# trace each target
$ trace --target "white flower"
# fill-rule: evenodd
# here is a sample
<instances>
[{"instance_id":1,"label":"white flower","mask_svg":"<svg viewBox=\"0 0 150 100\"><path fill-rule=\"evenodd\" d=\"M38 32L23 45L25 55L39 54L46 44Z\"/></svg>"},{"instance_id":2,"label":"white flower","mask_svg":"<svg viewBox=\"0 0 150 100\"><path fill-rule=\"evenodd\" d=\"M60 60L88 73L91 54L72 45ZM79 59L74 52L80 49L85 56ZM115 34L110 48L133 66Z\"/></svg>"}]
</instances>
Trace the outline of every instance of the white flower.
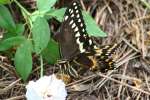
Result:
<instances>
[{"instance_id":1,"label":"white flower","mask_svg":"<svg viewBox=\"0 0 150 100\"><path fill-rule=\"evenodd\" d=\"M41 78L35 82L34 81L30 81L26 87L27 90L26 95L27 100L65 100L67 95L67 91L66 91L64 82L61 80L57 79L55 75L54 74L50 76L45 76Z\"/></svg>"}]
</instances>

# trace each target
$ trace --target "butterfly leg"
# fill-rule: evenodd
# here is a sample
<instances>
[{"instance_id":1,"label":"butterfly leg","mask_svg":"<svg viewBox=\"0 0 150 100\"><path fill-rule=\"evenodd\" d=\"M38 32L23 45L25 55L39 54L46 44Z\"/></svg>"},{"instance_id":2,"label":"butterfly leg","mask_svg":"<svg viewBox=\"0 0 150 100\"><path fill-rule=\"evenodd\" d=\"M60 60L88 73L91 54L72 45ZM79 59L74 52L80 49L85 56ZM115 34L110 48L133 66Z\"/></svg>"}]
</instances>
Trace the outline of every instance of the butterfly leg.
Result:
<instances>
[{"instance_id":1,"label":"butterfly leg","mask_svg":"<svg viewBox=\"0 0 150 100\"><path fill-rule=\"evenodd\" d=\"M57 76L58 78L63 80L66 84L70 83L72 81L72 77L75 78L79 77L78 76L78 73L77 72L73 67L71 62L73 61L64 60L60 60L62 61L57 61L59 62L55 65L58 66L60 70L59 71L57 74Z\"/></svg>"}]
</instances>

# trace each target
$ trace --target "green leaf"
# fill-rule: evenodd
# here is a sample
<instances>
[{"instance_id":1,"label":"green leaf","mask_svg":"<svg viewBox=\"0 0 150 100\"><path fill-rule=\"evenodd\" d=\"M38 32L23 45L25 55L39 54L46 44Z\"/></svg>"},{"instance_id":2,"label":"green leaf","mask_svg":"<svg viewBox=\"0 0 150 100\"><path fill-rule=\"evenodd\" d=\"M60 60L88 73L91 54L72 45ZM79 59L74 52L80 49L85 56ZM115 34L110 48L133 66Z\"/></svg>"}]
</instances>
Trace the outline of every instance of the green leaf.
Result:
<instances>
[{"instance_id":1,"label":"green leaf","mask_svg":"<svg viewBox=\"0 0 150 100\"><path fill-rule=\"evenodd\" d=\"M34 22L35 21L37 17L44 17L44 14L43 14L37 10L35 11L31 14L31 19L28 19L32 21L30 22Z\"/></svg>"},{"instance_id":2,"label":"green leaf","mask_svg":"<svg viewBox=\"0 0 150 100\"><path fill-rule=\"evenodd\" d=\"M11 2L11 0L0 0L0 4L7 4Z\"/></svg>"},{"instance_id":3,"label":"green leaf","mask_svg":"<svg viewBox=\"0 0 150 100\"><path fill-rule=\"evenodd\" d=\"M2 40L3 39L4 40L9 38L19 36L15 33L12 33L8 31L9 32L4 33Z\"/></svg>"},{"instance_id":4,"label":"green leaf","mask_svg":"<svg viewBox=\"0 0 150 100\"><path fill-rule=\"evenodd\" d=\"M85 21L86 27L86 29L89 35L97 37L101 36L99 37L106 37L107 36L106 33L101 30L98 26L93 19L87 12L83 11L83 17Z\"/></svg>"},{"instance_id":5,"label":"green leaf","mask_svg":"<svg viewBox=\"0 0 150 100\"><path fill-rule=\"evenodd\" d=\"M32 55L31 54L32 50L32 46L31 41L27 41L29 40L26 41L22 44L20 46L17 50L15 56L14 62L17 73L19 74L24 81L26 81L26 80L31 72L32 70Z\"/></svg>"},{"instance_id":6,"label":"green leaf","mask_svg":"<svg viewBox=\"0 0 150 100\"><path fill-rule=\"evenodd\" d=\"M49 15L56 18L58 21L62 22L64 15L64 14L66 10L66 8L60 8L62 9L57 9L56 11L56 9L51 12L49 12L45 15Z\"/></svg>"},{"instance_id":7,"label":"green leaf","mask_svg":"<svg viewBox=\"0 0 150 100\"><path fill-rule=\"evenodd\" d=\"M23 24L16 24L16 29L14 33L16 33L18 35L22 35L22 33L23 33L25 29Z\"/></svg>"},{"instance_id":8,"label":"green leaf","mask_svg":"<svg viewBox=\"0 0 150 100\"><path fill-rule=\"evenodd\" d=\"M24 31L24 25L22 24L16 24L16 28L13 33L8 31L9 32L4 33L3 40L13 37L19 36L23 36L22 35Z\"/></svg>"},{"instance_id":9,"label":"green leaf","mask_svg":"<svg viewBox=\"0 0 150 100\"><path fill-rule=\"evenodd\" d=\"M50 33L49 26L46 20L47 19L45 19L41 17L37 17L33 24L32 33L34 45L34 49L37 54L38 54L45 48L46 48L48 43L50 39Z\"/></svg>"},{"instance_id":10,"label":"green leaf","mask_svg":"<svg viewBox=\"0 0 150 100\"><path fill-rule=\"evenodd\" d=\"M83 17L85 21L86 27L86 29L89 35L97 37L101 36L99 37L106 37L107 36L106 33L101 30L97 25L93 19L87 12L83 11ZM47 15L50 15L54 17L59 21L62 22L63 18L63 17L65 13L66 8L60 8L62 9L54 10L52 11L47 13Z\"/></svg>"},{"instance_id":11,"label":"green leaf","mask_svg":"<svg viewBox=\"0 0 150 100\"><path fill-rule=\"evenodd\" d=\"M14 32L15 28L16 28L15 23L13 20L13 19L9 11L5 6L1 5L0 6L0 27L6 29L11 32Z\"/></svg>"},{"instance_id":12,"label":"green leaf","mask_svg":"<svg viewBox=\"0 0 150 100\"><path fill-rule=\"evenodd\" d=\"M13 37L0 41L0 51L4 51L9 49L10 48L14 46L17 46L24 42L26 40L25 37L21 36L16 36L18 37Z\"/></svg>"},{"instance_id":13,"label":"green leaf","mask_svg":"<svg viewBox=\"0 0 150 100\"><path fill-rule=\"evenodd\" d=\"M42 52L41 55L42 53L43 58L47 60L48 62L52 64L56 63L57 60L60 59L59 47L58 44L53 40L51 38L47 46Z\"/></svg>"},{"instance_id":14,"label":"green leaf","mask_svg":"<svg viewBox=\"0 0 150 100\"><path fill-rule=\"evenodd\" d=\"M46 12L50 10L51 7L55 4L57 0L37 0L37 4L38 10L42 12Z\"/></svg>"}]
</instances>

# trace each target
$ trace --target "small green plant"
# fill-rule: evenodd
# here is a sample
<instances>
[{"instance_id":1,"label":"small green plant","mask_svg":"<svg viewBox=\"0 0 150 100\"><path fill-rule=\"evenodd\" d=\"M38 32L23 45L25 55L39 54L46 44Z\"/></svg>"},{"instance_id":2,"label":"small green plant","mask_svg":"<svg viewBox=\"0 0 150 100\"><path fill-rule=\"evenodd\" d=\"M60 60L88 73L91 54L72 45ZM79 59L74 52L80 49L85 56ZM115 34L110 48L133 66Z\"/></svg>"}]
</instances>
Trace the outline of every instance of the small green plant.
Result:
<instances>
[{"instance_id":1,"label":"small green plant","mask_svg":"<svg viewBox=\"0 0 150 100\"><path fill-rule=\"evenodd\" d=\"M65 13L65 8L56 9L55 10L54 5L57 1L58 0L38 0L36 1L37 7L38 9L32 13L28 12L17 0L9 1L11 0L2 0L0 3L0 27L6 30L4 34L4 36L2 40L0 40L0 52L3 52L9 50L7 49L15 48L16 50L14 58L14 62L16 70L16 71L24 81L27 79L32 70L32 54L34 53L46 59L49 63L54 64L59 59L60 59L59 47L57 43L50 37L50 29L47 20L53 18L57 19L58 21L62 22L64 13ZM107 35L102 31L99 28L94 21L90 15L85 12L83 12L84 19L87 27L87 30L88 34L95 36L101 36L103 37ZM3 4L12 3L10 2L14 2L20 9L25 20L24 24L19 23L15 23L8 9ZM25 29L24 25L27 25L29 29ZM29 30L28 34L25 30Z\"/></svg>"}]
</instances>

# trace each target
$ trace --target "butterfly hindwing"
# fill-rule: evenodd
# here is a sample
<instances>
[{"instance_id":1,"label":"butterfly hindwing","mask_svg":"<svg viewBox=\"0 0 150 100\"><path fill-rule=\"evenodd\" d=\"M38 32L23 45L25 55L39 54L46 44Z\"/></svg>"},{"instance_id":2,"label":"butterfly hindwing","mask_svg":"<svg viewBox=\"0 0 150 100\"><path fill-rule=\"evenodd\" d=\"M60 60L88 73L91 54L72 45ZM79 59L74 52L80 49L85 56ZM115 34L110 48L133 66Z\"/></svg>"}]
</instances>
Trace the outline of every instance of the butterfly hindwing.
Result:
<instances>
[{"instance_id":1,"label":"butterfly hindwing","mask_svg":"<svg viewBox=\"0 0 150 100\"><path fill-rule=\"evenodd\" d=\"M99 68L101 72L105 72L106 70L110 70L115 69L115 61L113 59L113 55L118 47L119 47L119 44L115 44L111 45L107 45L100 48L98 49L100 50L96 50L96 54L95 55L97 58L99 62L99 66L100 64Z\"/></svg>"}]
</instances>

